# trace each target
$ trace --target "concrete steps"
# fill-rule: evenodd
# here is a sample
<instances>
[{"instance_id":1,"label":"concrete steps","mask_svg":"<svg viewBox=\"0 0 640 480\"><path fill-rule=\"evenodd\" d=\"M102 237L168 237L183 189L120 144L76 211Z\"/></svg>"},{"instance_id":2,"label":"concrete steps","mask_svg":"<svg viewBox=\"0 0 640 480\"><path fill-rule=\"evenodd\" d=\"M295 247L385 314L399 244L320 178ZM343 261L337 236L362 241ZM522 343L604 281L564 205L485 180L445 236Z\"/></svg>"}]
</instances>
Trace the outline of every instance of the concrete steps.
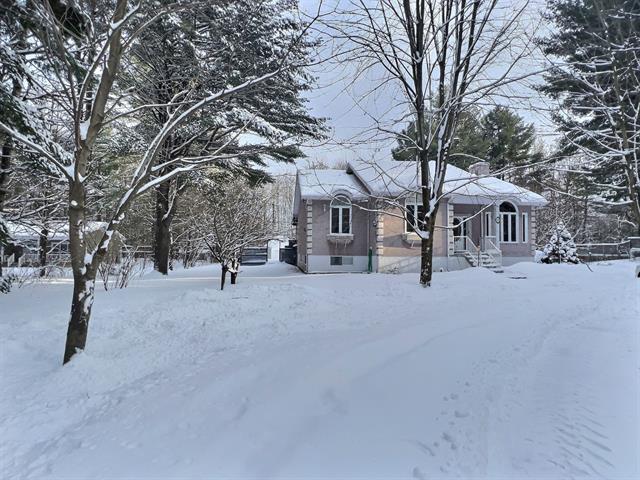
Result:
<instances>
[{"instance_id":1,"label":"concrete steps","mask_svg":"<svg viewBox=\"0 0 640 480\"><path fill-rule=\"evenodd\" d=\"M477 267L480 262L480 266L488 269L497 273L501 273L504 271L501 264L497 262L495 258L487 252L481 252L479 260L477 254L472 254L471 252L465 251L463 255L472 267Z\"/></svg>"}]
</instances>

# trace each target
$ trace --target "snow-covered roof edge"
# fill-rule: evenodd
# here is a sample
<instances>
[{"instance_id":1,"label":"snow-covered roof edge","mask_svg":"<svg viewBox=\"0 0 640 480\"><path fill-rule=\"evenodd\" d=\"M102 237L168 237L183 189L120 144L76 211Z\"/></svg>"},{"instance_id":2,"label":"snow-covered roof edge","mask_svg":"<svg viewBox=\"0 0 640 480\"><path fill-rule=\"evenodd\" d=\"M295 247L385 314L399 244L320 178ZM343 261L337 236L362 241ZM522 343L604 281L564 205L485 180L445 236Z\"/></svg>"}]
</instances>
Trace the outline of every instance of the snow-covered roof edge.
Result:
<instances>
[{"instance_id":1,"label":"snow-covered roof edge","mask_svg":"<svg viewBox=\"0 0 640 480\"><path fill-rule=\"evenodd\" d=\"M508 200L522 205L541 206L548 204L547 200L542 196L525 188L492 176L478 176L453 165L448 165L445 180L444 197L457 203L481 203L486 204ZM417 178L409 168L400 168L404 162L392 161L366 162L355 162L349 161L347 170L353 172L372 194L379 196L390 195L400 197L404 195L413 194L417 191ZM384 185L383 189L366 178L364 174L367 169L373 169L376 174L375 181ZM396 171L387 175L384 179L384 174L391 171ZM429 166L433 168L432 161Z\"/></svg>"}]
</instances>

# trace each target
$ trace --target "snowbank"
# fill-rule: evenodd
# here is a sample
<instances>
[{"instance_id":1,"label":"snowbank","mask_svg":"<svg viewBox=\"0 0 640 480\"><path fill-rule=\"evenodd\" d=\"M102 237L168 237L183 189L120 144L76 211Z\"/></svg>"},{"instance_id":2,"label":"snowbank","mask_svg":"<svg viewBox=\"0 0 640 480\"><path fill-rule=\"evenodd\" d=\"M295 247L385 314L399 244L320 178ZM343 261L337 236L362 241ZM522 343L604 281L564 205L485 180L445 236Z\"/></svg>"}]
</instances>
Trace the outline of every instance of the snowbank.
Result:
<instances>
[{"instance_id":1,"label":"snowbank","mask_svg":"<svg viewBox=\"0 0 640 480\"><path fill-rule=\"evenodd\" d=\"M217 267L175 271L168 279L148 275L125 290L98 292L87 351L60 368L71 283L37 284L0 297L2 338L0 412L0 454L3 478L188 478L413 477L565 478L579 476L638 477L638 287L629 261L595 265L593 274L585 266L516 264L499 275L480 268L436 275L433 289L420 289L414 275L303 275L282 263L245 268L236 287L219 293Z\"/></svg>"}]
</instances>

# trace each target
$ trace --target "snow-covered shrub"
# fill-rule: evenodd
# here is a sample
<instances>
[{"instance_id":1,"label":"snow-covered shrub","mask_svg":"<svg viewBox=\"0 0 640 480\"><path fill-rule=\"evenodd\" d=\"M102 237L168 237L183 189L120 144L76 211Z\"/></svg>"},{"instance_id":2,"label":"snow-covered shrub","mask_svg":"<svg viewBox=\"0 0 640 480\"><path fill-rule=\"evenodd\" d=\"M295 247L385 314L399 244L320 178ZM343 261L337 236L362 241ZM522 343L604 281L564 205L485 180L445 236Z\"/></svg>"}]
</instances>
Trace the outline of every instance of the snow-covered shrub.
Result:
<instances>
[{"instance_id":1,"label":"snow-covered shrub","mask_svg":"<svg viewBox=\"0 0 640 480\"><path fill-rule=\"evenodd\" d=\"M565 226L563 222L558 222L556 225L549 241L544 247L540 261L543 263L572 263L577 264L579 261L576 250L576 246L571 235Z\"/></svg>"},{"instance_id":2,"label":"snow-covered shrub","mask_svg":"<svg viewBox=\"0 0 640 480\"><path fill-rule=\"evenodd\" d=\"M4 277L0 277L0 293L5 293L5 294L10 292L13 281L13 276L2 276Z\"/></svg>"}]
</instances>

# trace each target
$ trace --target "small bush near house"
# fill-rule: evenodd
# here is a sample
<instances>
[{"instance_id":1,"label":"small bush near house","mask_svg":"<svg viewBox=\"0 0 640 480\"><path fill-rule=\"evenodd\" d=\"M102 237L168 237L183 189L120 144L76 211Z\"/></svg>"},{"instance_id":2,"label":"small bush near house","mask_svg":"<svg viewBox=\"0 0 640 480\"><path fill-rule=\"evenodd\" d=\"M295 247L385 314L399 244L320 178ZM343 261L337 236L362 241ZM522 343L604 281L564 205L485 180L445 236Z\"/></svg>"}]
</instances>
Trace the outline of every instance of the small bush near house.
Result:
<instances>
[{"instance_id":1,"label":"small bush near house","mask_svg":"<svg viewBox=\"0 0 640 480\"><path fill-rule=\"evenodd\" d=\"M541 259L540 259L542 263L571 263L576 264L580 262L576 251L576 246L571 235L565 226L563 222L558 222L555 228L548 243L545 245Z\"/></svg>"}]
</instances>

